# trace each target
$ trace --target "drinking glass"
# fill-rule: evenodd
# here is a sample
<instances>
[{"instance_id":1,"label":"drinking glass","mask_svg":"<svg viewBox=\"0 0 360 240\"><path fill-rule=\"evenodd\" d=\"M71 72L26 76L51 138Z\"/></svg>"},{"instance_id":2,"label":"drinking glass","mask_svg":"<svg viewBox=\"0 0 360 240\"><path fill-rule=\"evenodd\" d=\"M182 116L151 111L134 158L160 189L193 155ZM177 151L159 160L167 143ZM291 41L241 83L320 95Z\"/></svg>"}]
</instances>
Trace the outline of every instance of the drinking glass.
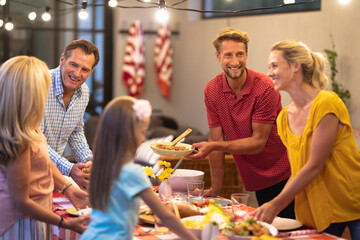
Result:
<instances>
[{"instance_id":1,"label":"drinking glass","mask_svg":"<svg viewBox=\"0 0 360 240\"><path fill-rule=\"evenodd\" d=\"M188 200L189 202L196 201L202 202L203 198L204 190L204 181L189 181L191 182L187 182L187 186Z\"/></svg>"},{"instance_id":2,"label":"drinking glass","mask_svg":"<svg viewBox=\"0 0 360 240\"><path fill-rule=\"evenodd\" d=\"M249 217L248 212L248 206L247 206L249 198L249 194L243 193L235 193L231 194L232 209L234 216L235 214L235 219L246 219Z\"/></svg>"}]
</instances>

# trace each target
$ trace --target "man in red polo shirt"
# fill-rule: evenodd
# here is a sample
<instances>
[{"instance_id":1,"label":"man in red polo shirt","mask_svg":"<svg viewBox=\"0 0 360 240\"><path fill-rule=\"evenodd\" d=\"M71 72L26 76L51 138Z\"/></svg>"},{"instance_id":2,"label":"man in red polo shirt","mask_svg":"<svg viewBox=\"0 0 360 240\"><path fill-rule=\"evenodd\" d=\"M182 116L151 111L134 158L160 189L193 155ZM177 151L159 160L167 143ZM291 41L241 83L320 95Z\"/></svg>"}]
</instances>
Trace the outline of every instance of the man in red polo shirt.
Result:
<instances>
[{"instance_id":1,"label":"man in red polo shirt","mask_svg":"<svg viewBox=\"0 0 360 240\"><path fill-rule=\"evenodd\" d=\"M208 196L217 196L221 191L225 165L224 153L232 153L239 173L242 179L245 189L249 191L255 191L259 206L271 200L281 192L291 174L291 171L286 149L277 133L276 118L282 108L280 94L276 91L270 78L265 75L246 68L246 63L248 56L248 34L229 27L222 30L213 42L216 52L216 57L224 70L208 83L205 89L205 101L210 132L209 141L193 144L199 151L189 157L193 159L201 159L209 155L209 161L211 169L212 187L204 192ZM279 214L280 217L295 218L293 202Z\"/></svg>"}]
</instances>

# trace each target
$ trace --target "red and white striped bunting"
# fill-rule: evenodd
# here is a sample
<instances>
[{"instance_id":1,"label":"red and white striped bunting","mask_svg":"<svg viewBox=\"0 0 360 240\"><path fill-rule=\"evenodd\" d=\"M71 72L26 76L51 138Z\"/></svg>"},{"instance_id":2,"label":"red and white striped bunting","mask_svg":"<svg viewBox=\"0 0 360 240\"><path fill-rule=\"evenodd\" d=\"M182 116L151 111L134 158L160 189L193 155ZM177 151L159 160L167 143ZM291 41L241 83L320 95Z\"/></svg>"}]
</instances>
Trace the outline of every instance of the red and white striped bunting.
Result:
<instances>
[{"instance_id":1,"label":"red and white striped bunting","mask_svg":"<svg viewBox=\"0 0 360 240\"><path fill-rule=\"evenodd\" d=\"M145 54L143 33L142 26L140 21L135 21L130 27L129 31L129 35L127 41L123 69L123 80L125 84L128 91L128 95L131 96L136 97L140 96L143 88L145 75L145 71L144 67L145 63Z\"/></svg>"},{"instance_id":2,"label":"red and white striped bunting","mask_svg":"<svg viewBox=\"0 0 360 240\"><path fill-rule=\"evenodd\" d=\"M173 52L170 40L170 31L167 25L163 24L159 26L155 43L155 68L157 75L157 83L159 87L160 91L164 97L168 100L170 99L170 88L172 81L172 75L173 71L172 64L172 60Z\"/></svg>"}]
</instances>

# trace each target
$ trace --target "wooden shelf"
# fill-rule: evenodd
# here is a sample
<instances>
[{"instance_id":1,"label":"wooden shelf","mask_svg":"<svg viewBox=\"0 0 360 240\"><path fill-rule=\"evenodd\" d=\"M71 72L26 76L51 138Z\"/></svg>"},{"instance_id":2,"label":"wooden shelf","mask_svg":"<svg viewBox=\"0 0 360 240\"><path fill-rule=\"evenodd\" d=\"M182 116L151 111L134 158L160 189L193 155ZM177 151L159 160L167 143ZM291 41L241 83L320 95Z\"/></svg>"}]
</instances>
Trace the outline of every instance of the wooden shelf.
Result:
<instances>
[{"instance_id":1,"label":"wooden shelf","mask_svg":"<svg viewBox=\"0 0 360 240\"><path fill-rule=\"evenodd\" d=\"M242 192L243 190L241 178L238 172L232 154L225 154L225 169L223 183L222 190L219 195L219 196L230 199L231 193ZM204 176L205 190L211 186L211 179L210 166L207 158L199 160L192 160L185 158L184 159L180 166L181 169L188 169L199 170L204 172ZM168 161L174 166L181 159L177 158L165 157L167 158L161 158L161 160Z\"/></svg>"}]
</instances>

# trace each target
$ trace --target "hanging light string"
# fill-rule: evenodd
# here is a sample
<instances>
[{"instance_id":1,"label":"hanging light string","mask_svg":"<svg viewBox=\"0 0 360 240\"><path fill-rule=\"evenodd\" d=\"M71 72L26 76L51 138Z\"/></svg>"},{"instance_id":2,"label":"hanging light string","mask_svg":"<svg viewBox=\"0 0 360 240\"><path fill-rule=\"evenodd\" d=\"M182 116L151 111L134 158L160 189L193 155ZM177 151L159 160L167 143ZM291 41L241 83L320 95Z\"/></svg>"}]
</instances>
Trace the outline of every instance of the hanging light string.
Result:
<instances>
[{"instance_id":1,"label":"hanging light string","mask_svg":"<svg viewBox=\"0 0 360 240\"><path fill-rule=\"evenodd\" d=\"M156 8L165 12L167 11L164 9L169 9L181 11L186 11L202 13L217 13L234 14L238 13L249 12L259 10L266 10L280 8L285 6L298 5L316 2L320 0L311 0L299 2L291 1L288 3L280 4L275 6L244 9L238 10L207 10L187 8L176 7L188 0L181 0L169 5L164 0L160 0L157 2L149 2L149 0L136 0L136 2L141 3L141 5L127 6L119 4L122 2L128 2L131 0L111 0L116 2L109 5L112 7L116 7L126 9L145 9ZM57 2L63 4L69 5L71 7L67 8L57 9L58 15L64 15L69 13L74 10L83 10L84 15L86 11L86 7L96 7L100 6L103 7L108 5L109 1L103 1L107 3L100 4L94 3L87 3L87 1L83 1L80 3L73 3L63 0L54 0ZM29 7L40 9L44 9L44 6L40 6L29 2L24 0L12 0L11 3L15 3L25 5ZM50 14L50 11L53 11L53 8L46 6L46 12ZM31 11L29 9L29 14Z\"/></svg>"}]
</instances>

